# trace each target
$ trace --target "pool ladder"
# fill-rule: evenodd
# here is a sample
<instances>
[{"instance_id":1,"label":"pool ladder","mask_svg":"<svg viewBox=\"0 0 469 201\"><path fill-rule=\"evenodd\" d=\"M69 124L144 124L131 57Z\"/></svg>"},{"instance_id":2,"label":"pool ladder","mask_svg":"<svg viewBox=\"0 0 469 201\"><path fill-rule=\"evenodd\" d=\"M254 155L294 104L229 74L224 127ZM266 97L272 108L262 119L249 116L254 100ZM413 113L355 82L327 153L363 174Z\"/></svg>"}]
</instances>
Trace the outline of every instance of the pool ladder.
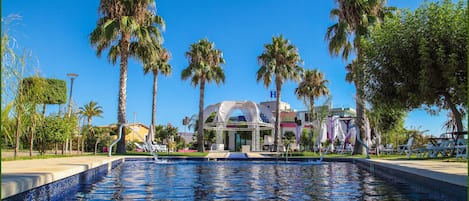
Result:
<instances>
[{"instance_id":1,"label":"pool ladder","mask_svg":"<svg viewBox=\"0 0 469 201\"><path fill-rule=\"evenodd\" d=\"M114 142L113 141L109 147L108 153L108 157L111 157L112 153L112 148L115 144L121 140L122 135L122 131L123 127L128 125L130 124L122 124L119 126L118 133L118 137Z\"/></svg>"}]
</instances>

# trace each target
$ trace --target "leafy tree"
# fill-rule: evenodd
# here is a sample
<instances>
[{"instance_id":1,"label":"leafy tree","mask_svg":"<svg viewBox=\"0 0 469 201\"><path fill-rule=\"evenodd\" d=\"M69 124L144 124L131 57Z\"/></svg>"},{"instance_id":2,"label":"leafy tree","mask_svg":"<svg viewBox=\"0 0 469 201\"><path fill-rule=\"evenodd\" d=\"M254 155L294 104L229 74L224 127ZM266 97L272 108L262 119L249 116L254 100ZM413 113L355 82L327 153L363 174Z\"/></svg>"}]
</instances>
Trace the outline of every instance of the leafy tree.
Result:
<instances>
[{"instance_id":1,"label":"leafy tree","mask_svg":"<svg viewBox=\"0 0 469 201\"><path fill-rule=\"evenodd\" d=\"M37 119L34 118L36 113L35 101L31 100L31 97L27 97L23 89L24 87L23 80L27 75L36 74L37 76L37 70L31 62L32 55L31 52L25 49L21 50L16 49L18 48L17 40L10 33L10 25L20 19L22 17L18 15L10 15L7 17L2 19L2 29L1 56L2 60L1 64L1 101L2 111L10 107L10 113L3 114L2 125L10 125L9 129L1 131L9 131L1 134L13 140L14 135L14 158L16 158L21 143L20 139L26 137L22 134L34 132L31 122L37 122ZM31 148L33 143L29 143ZM32 91L39 92L36 90L29 90ZM12 119L9 118L11 114ZM33 93L34 95L39 93ZM7 104L13 104L10 106Z\"/></svg>"},{"instance_id":2,"label":"leafy tree","mask_svg":"<svg viewBox=\"0 0 469 201\"><path fill-rule=\"evenodd\" d=\"M92 45L96 49L98 58L105 49L109 48L108 59L112 64L116 63L118 58L120 58L120 75L119 84L118 107L118 125L126 123L126 85L128 66L128 62L129 56L140 58L137 54L140 46L145 46L145 50L158 47L154 45L154 38L160 38L160 33L158 26L164 26L162 18L156 15L156 6L153 0L101 0L98 10L100 17L97 22L97 25L90 35L90 41ZM117 153L125 153L125 134L117 145Z\"/></svg>"},{"instance_id":3,"label":"leafy tree","mask_svg":"<svg viewBox=\"0 0 469 201\"><path fill-rule=\"evenodd\" d=\"M44 118L44 124L40 125L36 128L37 130L37 136L36 140L39 151L41 155L44 154L48 147L49 147L53 144L57 145L64 142L68 138L66 137L71 135L76 126L76 119L66 117L62 117L58 115L52 115Z\"/></svg>"},{"instance_id":4,"label":"leafy tree","mask_svg":"<svg viewBox=\"0 0 469 201\"><path fill-rule=\"evenodd\" d=\"M381 134L381 144L387 144L392 143L397 145L403 140L403 134L405 130L404 126L405 118L407 113L403 110L398 108L388 108L381 106L374 106L371 110L367 112L370 123L371 128L374 128L373 132L376 134L379 133Z\"/></svg>"},{"instance_id":5,"label":"leafy tree","mask_svg":"<svg viewBox=\"0 0 469 201\"><path fill-rule=\"evenodd\" d=\"M159 59L156 59L156 61L149 61L145 63L144 64L144 73L146 74L150 72L152 72L153 76L153 87L152 116L152 120L151 124L155 126L156 122L156 98L157 94L158 78L158 74L161 73L164 75L169 75L171 72L171 65L168 63L171 57L171 56L167 49L163 48L159 53Z\"/></svg>"},{"instance_id":6,"label":"leafy tree","mask_svg":"<svg viewBox=\"0 0 469 201\"><path fill-rule=\"evenodd\" d=\"M281 35L278 37L272 37L272 44L265 44L263 53L257 58L260 65L261 66L257 72L257 81L263 80L264 86L268 88L274 78L276 88L276 110L275 115L276 115L274 135L274 141L275 149L278 150L280 133L280 112L281 88L284 82L289 80L298 81L304 69L298 65L301 61L297 48Z\"/></svg>"},{"instance_id":7,"label":"leafy tree","mask_svg":"<svg viewBox=\"0 0 469 201\"><path fill-rule=\"evenodd\" d=\"M346 76L348 81L352 80L356 88L356 96L357 124L362 141L365 141L365 120L366 116L365 112L364 83L364 76L361 63L360 63L363 53L360 44L361 38L366 37L369 33L369 27L373 25L381 22L385 15L391 15L390 11L394 10L394 8L384 8L385 0L336 0L338 7L331 10L330 14L331 18L337 19L337 23L334 24L327 29L326 38L329 42L329 53L334 56L341 54L344 60L348 60L350 54L356 52L357 57L351 64L347 65L346 70L350 73ZM361 154L365 151L363 146L355 146L353 153L356 154Z\"/></svg>"},{"instance_id":8,"label":"leafy tree","mask_svg":"<svg viewBox=\"0 0 469 201\"><path fill-rule=\"evenodd\" d=\"M366 87L367 91L366 97L374 105L385 105L389 107L399 108L410 110L424 106L432 113L437 112L441 109L449 109L453 115L458 131L463 131L462 119L467 110L467 13L467 6L462 0L457 3L446 0L438 3L425 3L413 12L405 11L397 17L387 18L384 24L380 27L375 28L370 38L363 41L363 49L366 54L363 61L366 65L367 81ZM437 107L438 111L432 111L431 107Z\"/></svg>"},{"instance_id":9,"label":"leafy tree","mask_svg":"<svg viewBox=\"0 0 469 201\"><path fill-rule=\"evenodd\" d=\"M221 66L225 61L223 58L221 50L215 48L214 43L207 40L208 39L204 39L197 42L198 43L191 44L190 48L186 55L189 61L189 66L183 70L181 75L181 79L185 80L191 78L191 84L195 86L200 85L199 105L198 122L198 151L203 153L204 149L204 137L203 120L204 100L205 86L207 82L215 81L216 84L224 83L225 75Z\"/></svg>"},{"instance_id":10,"label":"leafy tree","mask_svg":"<svg viewBox=\"0 0 469 201\"><path fill-rule=\"evenodd\" d=\"M2 148L13 147L14 147L14 136L12 135L14 131L14 120L9 117L9 113L12 111L13 103L13 102L8 103L5 108L2 108L1 113L1 123L0 132L2 143Z\"/></svg>"}]
</instances>

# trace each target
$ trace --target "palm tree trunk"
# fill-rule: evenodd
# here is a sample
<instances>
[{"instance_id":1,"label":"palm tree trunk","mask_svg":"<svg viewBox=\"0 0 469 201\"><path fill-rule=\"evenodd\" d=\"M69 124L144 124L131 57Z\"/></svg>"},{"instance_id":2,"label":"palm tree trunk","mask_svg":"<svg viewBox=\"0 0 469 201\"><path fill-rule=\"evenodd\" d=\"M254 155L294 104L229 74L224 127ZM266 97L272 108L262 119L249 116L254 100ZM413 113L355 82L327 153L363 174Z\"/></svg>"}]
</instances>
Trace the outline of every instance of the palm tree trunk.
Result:
<instances>
[{"instance_id":1,"label":"palm tree trunk","mask_svg":"<svg viewBox=\"0 0 469 201\"><path fill-rule=\"evenodd\" d=\"M121 48L120 73L119 86L118 109L118 127L121 125L126 123L126 86L128 66L129 47L130 41L130 33L123 32L120 46ZM124 128L122 136L120 140L117 144L116 153L125 154L126 150L125 130Z\"/></svg>"},{"instance_id":2,"label":"palm tree trunk","mask_svg":"<svg viewBox=\"0 0 469 201\"><path fill-rule=\"evenodd\" d=\"M281 89L281 85L278 81L278 79L276 79L276 118L275 124L274 139L274 143L275 151L278 151L279 149L279 144L281 143L280 138L280 121L281 123L280 114L280 103Z\"/></svg>"},{"instance_id":3,"label":"palm tree trunk","mask_svg":"<svg viewBox=\"0 0 469 201\"><path fill-rule=\"evenodd\" d=\"M204 122L203 117L204 103L204 99L205 81L203 77L202 80L200 84L200 88L199 105L199 112L198 117L199 115L198 128L198 151L200 152L204 152L204 131L203 126Z\"/></svg>"},{"instance_id":4,"label":"palm tree trunk","mask_svg":"<svg viewBox=\"0 0 469 201\"><path fill-rule=\"evenodd\" d=\"M365 108L365 103L363 98L362 97L363 91L360 86L357 86L358 82L355 82L357 87L356 88L356 98L357 118L357 122L356 123L359 131L359 135L357 135L357 139L359 137L364 144L365 142L366 133L365 128ZM365 153L365 147L361 144L359 142L355 142L355 144L353 154L356 155Z\"/></svg>"},{"instance_id":5,"label":"palm tree trunk","mask_svg":"<svg viewBox=\"0 0 469 201\"><path fill-rule=\"evenodd\" d=\"M311 143L310 147L310 151L314 151L314 137L313 133L314 129L312 124L313 120L314 112L314 97L310 96L312 97L309 97L310 104L309 119L310 123L311 121L311 126L310 139Z\"/></svg>"},{"instance_id":6,"label":"palm tree trunk","mask_svg":"<svg viewBox=\"0 0 469 201\"><path fill-rule=\"evenodd\" d=\"M157 96L157 92L158 76L158 71L153 71L154 75L153 82L153 94L152 111L152 121L151 123L154 127L156 123L156 105L157 99L156 101Z\"/></svg>"}]
</instances>

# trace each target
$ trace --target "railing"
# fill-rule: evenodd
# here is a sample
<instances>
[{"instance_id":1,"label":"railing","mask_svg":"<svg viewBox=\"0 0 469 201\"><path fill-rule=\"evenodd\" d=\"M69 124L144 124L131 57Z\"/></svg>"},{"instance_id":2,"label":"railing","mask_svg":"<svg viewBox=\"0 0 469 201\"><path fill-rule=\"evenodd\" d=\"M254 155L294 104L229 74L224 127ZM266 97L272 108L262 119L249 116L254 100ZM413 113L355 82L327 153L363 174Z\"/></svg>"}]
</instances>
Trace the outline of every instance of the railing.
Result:
<instances>
[{"instance_id":1,"label":"railing","mask_svg":"<svg viewBox=\"0 0 469 201\"><path fill-rule=\"evenodd\" d=\"M353 126L348 129L350 129L355 127L357 132L356 136L356 140L363 146L365 147L366 151L366 158L369 159L370 159L369 152L369 148L366 144L361 141L361 139L360 130L356 124L354 125Z\"/></svg>"},{"instance_id":2,"label":"railing","mask_svg":"<svg viewBox=\"0 0 469 201\"><path fill-rule=\"evenodd\" d=\"M122 131L123 127L127 125L128 124L122 124L119 126L118 135L118 139L112 143L111 144L108 151L108 157L111 157L112 149L113 146L119 141L120 141L120 140L122 136Z\"/></svg>"}]
</instances>

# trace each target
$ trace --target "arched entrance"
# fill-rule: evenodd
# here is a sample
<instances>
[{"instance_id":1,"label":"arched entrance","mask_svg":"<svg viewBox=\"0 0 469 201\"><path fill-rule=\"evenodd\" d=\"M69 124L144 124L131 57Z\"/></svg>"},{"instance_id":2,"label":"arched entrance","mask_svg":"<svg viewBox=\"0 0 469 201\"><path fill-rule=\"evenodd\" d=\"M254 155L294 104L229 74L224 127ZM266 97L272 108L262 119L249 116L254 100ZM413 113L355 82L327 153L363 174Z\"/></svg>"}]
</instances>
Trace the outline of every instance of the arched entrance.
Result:
<instances>
[{"instance_id":1,"label":"arched entrance","mask_svg":"<svg viewBox=\"0 0 469 201\"><path fill-rule=\"evenodd\" d=\"M251 101L223 101L221 102L207 107L204 111L204 129L216 131L216 150L245 151L261 151L260 140L260 130L273 130L275 119L271 111L267 108L261 105Z\"/></svg>"}]
</instances>

